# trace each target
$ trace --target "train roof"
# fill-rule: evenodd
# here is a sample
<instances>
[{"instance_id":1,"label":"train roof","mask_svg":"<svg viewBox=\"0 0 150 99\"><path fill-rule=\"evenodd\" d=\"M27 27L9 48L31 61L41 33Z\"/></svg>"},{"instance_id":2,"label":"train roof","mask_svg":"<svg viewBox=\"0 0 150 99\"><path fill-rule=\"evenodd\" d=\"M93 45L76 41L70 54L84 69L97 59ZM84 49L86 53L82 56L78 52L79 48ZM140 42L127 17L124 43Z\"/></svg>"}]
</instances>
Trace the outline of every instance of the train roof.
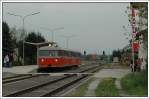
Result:
<instances>
[{"instance_id":1,"label":"train roof","mask_svg":"<svg viewBox=\"0 0 150 99\"><path fill-rule=\"evenodd\" d=\"M40 47L39 50L61 50L61 48L59 47L55 47L47 46L43 46L45 47Z\"/></svg>"},{"instance_id":2,"label":"train roof","mask_svg":"<svg viewBox=\"0 0 150 99\"><path fill-rule=\"evenodd\" d=\"M80 52L68 49L63 49L59 47L55 47L45 46L44 47L40 47L39 50L63 50L75 52L81 53Z\"/></svg>"}]
</instances>

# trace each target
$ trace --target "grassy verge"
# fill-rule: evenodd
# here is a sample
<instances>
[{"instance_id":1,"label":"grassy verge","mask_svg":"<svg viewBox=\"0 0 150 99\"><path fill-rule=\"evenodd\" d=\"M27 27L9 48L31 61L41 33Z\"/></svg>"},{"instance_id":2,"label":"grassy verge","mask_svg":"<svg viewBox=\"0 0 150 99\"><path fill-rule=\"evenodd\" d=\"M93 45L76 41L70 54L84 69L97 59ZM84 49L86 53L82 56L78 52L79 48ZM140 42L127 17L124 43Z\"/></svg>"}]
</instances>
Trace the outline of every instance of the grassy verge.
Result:
<instances>
[{"instance_id":1,"label":"grassy verge","mask_svg":"<svg viewBox=\"0 0 150 99\"><path fill-rule=\"evenodd\" d=\"M97 87L95 91L96 96L119 96L118 90L117 89L115 85L115 78L114 78L108 77L110 78L105 78L101 80Z\"/></svg>"},{"instance_id":2,"label":"grassy verge","mask_svg":"<svg viewBox=\"0 0 150 99\"><path fill-rule=\"evenodd\" d=\"M148 94L148 81L147 74L144 70L143 72L139 72L131 73L127 75L121 79L121 84L123 89L126 93L130 95L143 96L147 96Z\"/></svg>"},{"instance_id":3,"label":"grassy verge","mask_svg":"<svg viewBox=\"0 0 150 99\"><path fill-rule=\"evenodd\" d=\"M108 63L104 65L107 66L109 67L112 66L112 63Z\"/></svg>"},{"instance_id":4,"label":"grassy verge","mask_svg":"<svg viewBox=\"0 0 150 99\"><path fill-rule=\"evenodd\" d=\"M74 90L66 95L64 96L71 97L80 97L84 96L86 92L88 89L89 84L95 79L93 78L90 79L84 83L82 84Z\"/></svg>"}]
</instances>

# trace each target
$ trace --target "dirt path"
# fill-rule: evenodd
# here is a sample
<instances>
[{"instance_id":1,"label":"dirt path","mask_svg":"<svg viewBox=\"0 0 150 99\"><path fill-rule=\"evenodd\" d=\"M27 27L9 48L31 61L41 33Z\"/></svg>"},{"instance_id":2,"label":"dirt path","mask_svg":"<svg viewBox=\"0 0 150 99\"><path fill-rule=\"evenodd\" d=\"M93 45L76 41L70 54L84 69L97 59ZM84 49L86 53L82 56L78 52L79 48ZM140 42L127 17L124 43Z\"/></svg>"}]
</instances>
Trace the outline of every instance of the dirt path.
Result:
<instances>
[{"instance_id":1,"label":"dirt path","mask_svg":"<svg viewBox=\"0 0 150 99\"><path fill-rule=\"evenodd\" d=\"M96 74L92 76L95 78L97 78L88 86L88 90L86 92L85 96L95 96L95 90L101 79L106 77L110 77L117 78L115 83L116 87L117 88L119 92L119 96L129 96L127 95L126 95L122 89L121 85L120 84L120 79L127 74L131 72L130 68L121 68L121 66L117 66L117 68L113 68L109 69L110 68L100 70L99 72L95 73Z\"/></svg>"}]
</instances>

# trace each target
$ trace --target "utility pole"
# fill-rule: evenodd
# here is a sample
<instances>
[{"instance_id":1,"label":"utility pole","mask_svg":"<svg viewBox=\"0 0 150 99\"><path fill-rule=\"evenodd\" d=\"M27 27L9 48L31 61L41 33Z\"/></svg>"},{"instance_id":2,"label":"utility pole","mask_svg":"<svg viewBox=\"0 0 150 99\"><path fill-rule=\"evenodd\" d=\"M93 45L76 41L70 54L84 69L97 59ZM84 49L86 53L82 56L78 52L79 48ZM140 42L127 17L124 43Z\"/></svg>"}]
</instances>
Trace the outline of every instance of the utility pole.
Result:
<instances>
[{"instance_id":1,"label":"utility pole","mask_svg":"<svg viewBox=\"0 0 150 99\"><path fill-rule=\"evenodd\" d=\"M63 27L62 27L51 29L43 27L40 28L51 32L52 34L52 42L54 42L54 31L60 30L65 28Z\"/></svg>"},{"instance_id":2,"label":"utility pole","mask_svg":"<svg viewBox=\"0 0 150 99\"><path fill-rule=\"evenodd\" d=\"M74 35L68 36L62 35L61 37L65 38L66 40L66 47L68 50L69 46L69 40L74 37L76 37Z\"/></svg>"}]
</instances>

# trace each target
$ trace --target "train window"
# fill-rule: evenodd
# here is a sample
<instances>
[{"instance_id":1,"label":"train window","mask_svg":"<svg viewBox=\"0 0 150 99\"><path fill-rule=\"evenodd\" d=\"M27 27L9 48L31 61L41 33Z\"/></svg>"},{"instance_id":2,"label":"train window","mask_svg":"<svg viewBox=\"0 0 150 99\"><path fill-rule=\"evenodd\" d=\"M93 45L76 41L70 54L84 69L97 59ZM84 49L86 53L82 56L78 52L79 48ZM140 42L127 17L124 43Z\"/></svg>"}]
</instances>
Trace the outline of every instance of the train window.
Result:
<instances>
[{"instance_id":1,"label":"train window","mask_svg":"<svg viewBox=\"0 0 150 99\"><path fill-rule=\"evenodd\" d=\"M39 52L39 56L48 56L49 52L46 50L40 50Z\"/></svg>"},{"instance_id":2,"label":"train window","mask_svg":"<svg viewBox=\"0 0 150 99\"><path fill-rule=\"evenodd\" d=\"M79 52L78 54L79 58L81 56Z\"/></svg>"},{"instance_id":3,"label":"train window","mask_svg":"<svg viewBox=\"0 0 150 99\"><path fill-rule=\"evenodd\" d=\"M73 55L71 51L69 53L70 58L71 57L73 56Z\"/></svg>"},{"instance_id":4,"label":"train window","mask_svg":"<svg viewBox=\"0 0 150 99\"><path fill-rule=\"evenodd\" d=\"M63 51L65 52L65 56L69 56L69 52L67 51Z\"/></svg>"},{"instance_id":5,"label":"train window","mask_svg":"<svg viewBox=\"0 0 150 99\"><path fill-rule=\"evenodd\" d=\"M73 52L73 55L71 56L76 57L76 52Z\"/></svg>"},{"instance_id":6,"label":"train window","mask_svg":"<svg viewBox=\"0 0 150 99\"><path fill-rule=\"evenodd\" d=\"M68 51L68 56L71 57L72 55L71 51Z\"/></svg>"},{"instance_id":7,"label":"train window","mask_svg":"<svg viewBox=\"0 0 150 99\"><path fill-rule=\"evenodd\" d=\"M54 57L58 56L58 51L52 50L50 50L49 53L48 57L49 56Z\"/></svg>"},{"instance_id":8,"label":"train window","mask_svg":"<svg viewBox=\"0 0 150 99\"><path fill-rule=\"evenodd\" d=\"M81 57L81 53L79 53L79 57Z\"/></svg>"},{"instance_id":9,"label":"train window","mask_svg":"<svg viewBox=\"0 0 150 99\"><path fill-rule=\"evenodd\" d=\"M66 51L64 51L64 55L62 56L66 56Z\"/></svg>"},{"instance_id":10,"label":"train window","mask_svg":"<svg viewBox=\"0 0 150 99\"><path fill-rule=\"evenodd\" d=\"M71 57L72 56L72 52L70 50L69 52L69 56Z\"/></svg>"},{"instance_id":11,"label":"train window","mask_svg":"<svg viewBox=\"0 0 150 99\"><path fill-rule=\"evenodd\" d=\"M39 56L49 56L54 57L58 56L58 52L54 50L49 50L51 51L47 50L40 50L39 52Z\"/></svg>"},{"instance_id":12,"label":"train window","mask_svg":"<svg viewBox=\"0 0 150 99\"><path fill-rule=\"evenodd\" d=\"M73 52L71 52L71 56L74 57L75 55L75 53Z\"/></svg>"},{"instance_id":13,"label":"train window","mask_svg":"<svg viewBox=\"0 0 150 99\"><path fill-rule=\"evenodd\" d=\"M64 56L64 51L63 50L59 50L58 52L58 56Z\"/></svg>"},{"instance_id":14,"label":"train window","mask_svg":"<svg viewBox=\"0 0 150 99\"><path fill-rule=\"evenodd\" d=\"M67 50L66 52L66 56L69 56L69 52Z\"/></svg>"},{"instance_id":15,"label":"train window","mask_svg":"<svg viewBox=\"0 0 150 99\"><path fill-rule=\"evenodd\" d=\"M76 57L76 53L75 51L73 56Z\"/></svg>"},{"instance_id":16,"label":"train window","mask_svg":"<svg viewBox=\"0 0 150 99\"><path fill-rule=\"evenodd\" d=\"M78 57L78 53L76 53L76 57Z\"/></svg>"},{"instance_id":17,"label":"train window","mask_svg":"<svg viewBox=\"0 0 150 99\"><path fill-rule=\"evenodd\" d=\"M78 53L76 53L76 57L78 57Z\"/></svg>"}]
</instances>

